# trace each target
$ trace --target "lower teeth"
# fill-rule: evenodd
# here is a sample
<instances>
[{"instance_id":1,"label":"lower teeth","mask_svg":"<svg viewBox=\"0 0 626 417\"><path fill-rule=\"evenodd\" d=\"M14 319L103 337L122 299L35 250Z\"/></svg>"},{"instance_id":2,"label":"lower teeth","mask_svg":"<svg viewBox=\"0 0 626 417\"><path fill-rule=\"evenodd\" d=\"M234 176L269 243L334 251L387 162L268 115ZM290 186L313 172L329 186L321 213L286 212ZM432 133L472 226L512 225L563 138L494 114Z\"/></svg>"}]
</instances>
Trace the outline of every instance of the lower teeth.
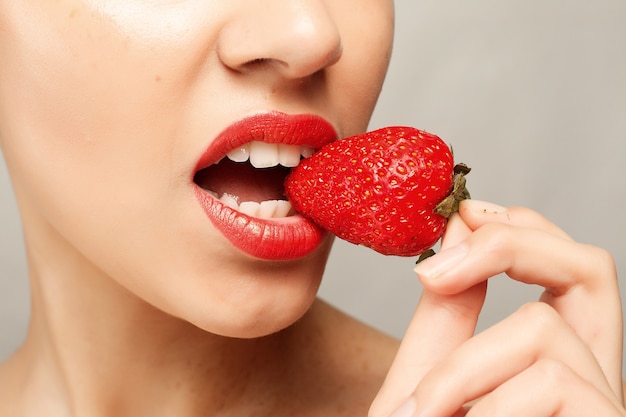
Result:
<instances>
[{"instance_id":1,"label":"lower teeth","mask_svg":"<svg viewBox=\"0 0 626 417\"><path fill-rule=\"evenodd\" d=\"M225 205L252 217L267 218L282 218L287 217L292 210L292 206L290 202L286 200L270 200L259 202L248 201L239 203L239 197L225 193L219 200ZM217 198L216 193L211 193L211 194Z\"/></svg>"}]
</instances>

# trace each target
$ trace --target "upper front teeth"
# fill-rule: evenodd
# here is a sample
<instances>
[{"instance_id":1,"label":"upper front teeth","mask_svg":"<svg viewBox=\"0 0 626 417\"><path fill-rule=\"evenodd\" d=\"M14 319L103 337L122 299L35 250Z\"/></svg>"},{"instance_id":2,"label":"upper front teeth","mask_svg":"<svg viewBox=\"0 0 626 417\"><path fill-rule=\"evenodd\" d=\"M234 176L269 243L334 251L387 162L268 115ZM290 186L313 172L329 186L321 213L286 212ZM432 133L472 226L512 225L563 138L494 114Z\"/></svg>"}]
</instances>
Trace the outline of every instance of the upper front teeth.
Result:
<instances>
[{"instance_id":1,"label":"upper front teeth","mask_svg":"<svg viewBox=\"0 0 626 417\"><path fill-rule=\"evenodd\" d=\"M227 157L234 162L244 162L249 160L252 166L256 168L267 168L275 166L279 164L288 167L294 167L298 165L300 160L301 155L308 158L313 152L313 148L306 146L296 145L276 144L254 141L233 150L227 154Z\"/></svg>"}]
</instances>

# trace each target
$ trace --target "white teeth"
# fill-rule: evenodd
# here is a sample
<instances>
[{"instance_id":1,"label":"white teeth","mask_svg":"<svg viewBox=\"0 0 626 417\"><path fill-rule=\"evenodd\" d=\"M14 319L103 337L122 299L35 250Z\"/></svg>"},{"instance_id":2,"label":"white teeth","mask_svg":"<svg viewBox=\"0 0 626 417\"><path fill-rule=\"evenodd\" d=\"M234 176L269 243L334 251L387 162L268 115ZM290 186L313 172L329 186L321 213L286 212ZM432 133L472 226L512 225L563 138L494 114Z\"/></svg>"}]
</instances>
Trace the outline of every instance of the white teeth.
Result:
<instances>
[{"instance_id":1,"label":"white teeth","mask_svg":"<svg viewBox=\"0 0 626 417\"><path fill-rule=\"evenodd\" d=\"M232 207L230 208L238 209L239 206L238 197L225 193L219 200L227 206Z\"/></svg>"},{"instance_id":2,"label":"white teeth","mask_svg":"<svg viewBox=\"0 0 626 417\"><path fill-rule=\"evenodd\" d=\"M249 160L252 165L256 168L266 168L273 167L279 164L286 167L294 167L299 164L301 156L305 157L309 157L315 152L314 148L308 146L279 144L273 144L255 141L232 150L226 155L229 159L235 162L245 162Z\"/></svg>"},{"instance_id":3,"label":"white teeth","mask_svg":"<svg viewBox=\"0 0 626 417\"><path fill-rule=\"evenodd\" d=\"M260 204L256 202L251 202L247 201L249 202L242 202L239 206L239 211L250 216L256 216L259 211Z\"/></svg>"},{"instance_id":4,"label":"white teeth","mask_svg":"<svg viewBox=\"0 0 626 417\"><path fill-rule=\"evenodd\" d=\"M248 201L237 204L238 198L228 194L224 194L220 199L221 202L230 207L252 217L266 218L283 218L288 216L292 209L292 206L290 202L285 200L271 200L260 202L262 203Z\"/></svg>"},{"instance_id":5,"label":"white teeth","mask_svg":"<svg viewBox=\"0 0 626 417\"><path fill-rule=\"evenodd\" d=\"M250 144L246 144L236 149L234 149L228 153L227 157L231 160L235 162L244 162L248 160L249 159L250 151Z\"/></svg>"},{"instance_id":6,"label":"white teeth","mask_svg":"<svg viewBox=\"0 0 626 417\"><path fill-rule=\"evenodd\" d=\"M278 155L280 164L286 167L295 167L299 165L301 154L301 150L299 146L288 145L282 144L278 144Z\"/></svg>"},{"instance_id":7,"label":"white teeth","mask_svg":"<svg viewBox=\"0 0 626 417\"><path fill-rule=\"evenodd\" d=\"M257 213L258 217L263 218L271 218L275 215L277 208L277 200L273 200L269 201L264 201L260 203L259 204L259 208ZM286 216L282 216L280 217L284 217Z\"/></svg>"},{"instance_id":8,"label":"white teeth","mask_svg":"<svg viewBox=\"0 0 626 417\"><path fill-rule=\"evenodd\" d=\"M250 143L250 164L256 168L267 168L275 166L279 164L278 149L278 145L262 142L255 142Z\"/></svg>"},{"instance_id":9,"label":"white teeth","mask_svg":"<svg viewBox=\"0 0 626 417\"><path fill-rule=\"evenodd\" d=\"M292 209L292 206L290 202L286 200L276 200L276 210L273 217L278 218L283 217L287 217L289 213Z\"/></svg>"},{"instance_id":10,"label":"white teeth","mask_svg":"<svg viewBox=\"0 0 626 417\"><path fill-rule=\"evenodd\" d=\"M253 141L230 151L226 157L234 162L245 162L249 160L250 164L256 168L268 168L276 166L280 164L285 167L295 167L299 165L301 157L309 157L316 151L312 147L300 145L273 144L257 141ZM239 202L239 197L226 193L219 197L215 192L207 191L212 195L220 200L225 205L252 217L265 218L281 218L288 217L292 211L292 206L290 202L286 200L271 200L259 202Z\"/></svg>"}]
</instances>

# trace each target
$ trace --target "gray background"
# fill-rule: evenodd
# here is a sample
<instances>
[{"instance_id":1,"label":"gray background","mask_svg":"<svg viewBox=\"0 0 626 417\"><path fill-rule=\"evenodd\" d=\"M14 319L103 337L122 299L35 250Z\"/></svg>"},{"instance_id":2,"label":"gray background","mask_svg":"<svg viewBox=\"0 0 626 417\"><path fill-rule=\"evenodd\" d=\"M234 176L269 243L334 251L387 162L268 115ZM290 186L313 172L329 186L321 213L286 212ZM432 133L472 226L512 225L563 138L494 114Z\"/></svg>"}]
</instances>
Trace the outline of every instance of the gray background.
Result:
<instances>
[{"instance_id":1,"label":"gray background","mask_svg":"<svg viewBox=\"0 0 626 417\"><path fill-rule=\"evenodd\" d=\"M371 128L397 124L412 125L438 134L453 146L457 157L474 168L468 179L474 198L506 205L523 205L536 209L570 233L577 240L607 248L614 254L622 282L626 276L626 215L625 159L626 155L626 2L622 0L474 0L397 0L396 44L389 74ZM371 251L337 241L321 290L321 296L374 326L400 337L409 321L421 289L412 271L413 260L381 256ZM0 359L9 354L24 336L28 314L28 291L19 220L4 166L0 161ZM479 328L488 326L539 295L540 289L517 284L504 277L496 277L490 285L489 296Z\"/></svg>"}]
</instances>

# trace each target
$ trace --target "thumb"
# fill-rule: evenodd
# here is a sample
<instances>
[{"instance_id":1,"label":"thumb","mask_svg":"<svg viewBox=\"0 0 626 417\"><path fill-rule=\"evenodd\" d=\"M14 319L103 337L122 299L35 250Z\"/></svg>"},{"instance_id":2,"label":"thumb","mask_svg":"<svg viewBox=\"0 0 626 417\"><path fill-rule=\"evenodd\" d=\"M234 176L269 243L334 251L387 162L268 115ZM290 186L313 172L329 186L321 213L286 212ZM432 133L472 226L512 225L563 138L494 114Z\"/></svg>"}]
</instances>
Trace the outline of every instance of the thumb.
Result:
<instances>
[{"instance_id":1,"label":"thumb","mask_svg":"<svg viewBox=\"0 0 626 417\"><path fill-rule=\"evenodd\" d=\"M370 409L370 417L386 417L394 410L412 393L423 376L436 364L442 360L461 344L473 336L480 311L484 301L486 290L486 281L458 294L448 295L438 294L424 288L413 317L386 378ZM453 215L448 224L448 230L442 244L442 253L433 256L445 256L445 249L454 246L472 233L471 229L466 225L458 215Z\"/></svg>"}]
</instances>

